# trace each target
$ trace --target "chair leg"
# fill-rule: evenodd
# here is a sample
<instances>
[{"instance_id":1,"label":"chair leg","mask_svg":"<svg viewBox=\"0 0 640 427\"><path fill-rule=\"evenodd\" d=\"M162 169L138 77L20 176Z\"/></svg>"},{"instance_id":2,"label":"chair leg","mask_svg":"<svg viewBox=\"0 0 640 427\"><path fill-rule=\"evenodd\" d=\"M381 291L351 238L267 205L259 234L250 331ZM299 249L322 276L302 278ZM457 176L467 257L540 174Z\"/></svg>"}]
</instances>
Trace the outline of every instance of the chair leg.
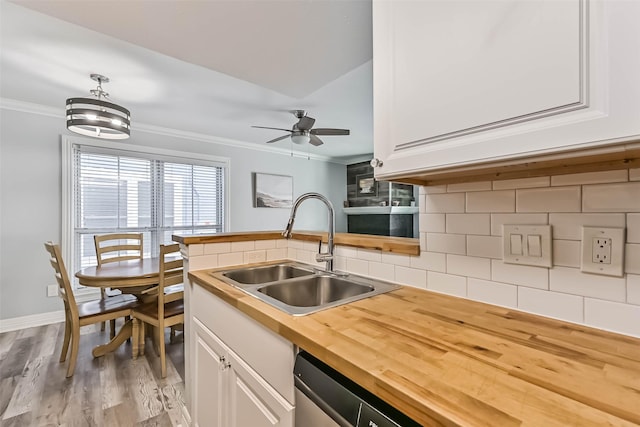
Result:
<instances>
[{"instance_id":1,"label":"chair leg","mask_svg":"<svg viewBox=\"0 0 640 427\"><path fill-rule=\"evenodd\" d=\"M160 346L159 341L160 343L160 339L162 336L162 342L164 342L164 336L163 332L165 331L160 331L160 328L157 326L153 326L154 348L156 355L156 356L160 356Z\"/></svg>"},{"instance_id":2,"label":"chair leg","mask_svg":"<svg viewBox=\"0 0 640 427\"><path fill-rule=\"evenodd\" d=\"M131 316L127 315L126 317L125 315L125 323L131 319ZM127 342L131 342L131 339L129 338L128 337Z\"/></svg>"},{"instance_id":3,"label":"chair leg","mask_svg":"<svg viewBox=\"0 0 640 427\"><path fill-rule=\"evenodd\" d=\"M78 350L79 344L79 339L80 333L79 328L73 328L72 332L71 343L71 352L70 357L69 364L66 377L68 378L73 376L77 359Z\"/></svg>"},{"instance_id":4,"label":"chair leg","mask_svg":"<svg viewBox=\"0 0 640 427\"><path fill-rule=\"evenodd\" d=\"M105 288L100 288L101 298L101 299L105 299L106 292ZM105 323L107 322L101 322L101 331L105 331Z\"/></svg>"},{"instance_id":5,"label":"chair leg","mask_svg":"<svg viewBox=\"0 0 640 427\"><path fill-rule=\"evenodd\" d=\"M161 378L165 378L167 373L166 364L165 340L164 330L159 327L155 328L159 331L158 337L159 337L158 343L160 352L161 372Z\"/></svg>"},{"instance_id":6,"label":"chair leg","mask_svg":"<svg viewBox=\"0 0 640 427\"><path fill-rule=\"evenodd\" d=\"M170 329L170 343L173 343L175 340L176 330L175 326L171 326Z\"/></svg>"},{"instance_id":7,"label":"chair leg","mask_svg":"<svg viewBox=\"0 0 640 427\"><path fill-rule=\"evenodd\" d=\"M71 320L69 319L69 315L68 311L65 311L65 333L60 356L59 362L65 362L67 354L71 335Z\"/></svg>"},{"instance_id":8,"label":"chair leg","mask_svg":"<svg viewBox=\"0 0 640 427\"><path fill-rule=\"evenodd\" d=\"M110 322L110 339L112 339L115 337L116 333L116 321L115 319L111 319Z\"/></svg>"},{"instance_id":9,"label":"chair leg","mask_svg":"<svg viewBox=\"0 0 640 427\"><path fill-rule=\"evenodd\" d=\"M135 359L138 357L139 348L140 334L140 330L139 332L140 327L139 322L140 324L140 320L136 318L133 319L132 328L132 342L133 340L132 347L132 358Z\"/></svg>"},{"instance_id":10,"label":"chair leg","mask_svg":"<svg viewBox=\"0 0 640 427\"><path fill-rule=\"evenodd\" d=\"M145 343L146 337L145 330L146 326L144 321L138 320L139 322L139 356L140 356L144 355L145 351Z\"/></svg>"}]
</instances>

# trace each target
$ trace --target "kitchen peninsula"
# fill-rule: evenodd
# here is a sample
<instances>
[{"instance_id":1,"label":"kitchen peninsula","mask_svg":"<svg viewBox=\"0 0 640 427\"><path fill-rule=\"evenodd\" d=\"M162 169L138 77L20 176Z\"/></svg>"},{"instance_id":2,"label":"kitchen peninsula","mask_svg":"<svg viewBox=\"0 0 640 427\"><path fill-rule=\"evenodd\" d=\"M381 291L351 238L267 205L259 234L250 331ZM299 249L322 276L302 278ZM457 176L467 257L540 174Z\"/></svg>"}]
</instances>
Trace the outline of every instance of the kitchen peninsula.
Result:
<instances>
[{"instance_id":1,"label":"kitchen peninsula","mask_svg":"<svg viewBox=\"0 0 640 427\"><path fill-rule=\"evenodd\" d=\"M281 239L278 232L220 234L209 236L173 236L182 246L189 269L189 285L186 290L189 316L194 304L204 306L205 298L264 330L283 346L283 354L288 357L287 342L307 351L423 425L543 425L547 426L640 425L640 339L526 313L514 309L495 306L406 286L388 293L301 317L292 317L211 276L210 271L235 264L269 263L278 260L305 257L317 250L322 233L295 233L292 242ZM337 234L338 255L365 248L379 248L365 251L391 262L387 257L412 260L407 251L420 251L416 240L367 236L358 242L358 236ZM187 399L192 418L194 414L192 380L205 374L194 370L193 343L195 327L215 327L189 318L187 329ZM272 382L293 383L292 372L276 369L288 378L275 378ZM346 270L358 270L355 263ZM243 335L243 340L253 340L249 335ZM270 354L265 347L264 360ZM195 294L198 301L188 299Z\"/></svg>"}]
</instances>

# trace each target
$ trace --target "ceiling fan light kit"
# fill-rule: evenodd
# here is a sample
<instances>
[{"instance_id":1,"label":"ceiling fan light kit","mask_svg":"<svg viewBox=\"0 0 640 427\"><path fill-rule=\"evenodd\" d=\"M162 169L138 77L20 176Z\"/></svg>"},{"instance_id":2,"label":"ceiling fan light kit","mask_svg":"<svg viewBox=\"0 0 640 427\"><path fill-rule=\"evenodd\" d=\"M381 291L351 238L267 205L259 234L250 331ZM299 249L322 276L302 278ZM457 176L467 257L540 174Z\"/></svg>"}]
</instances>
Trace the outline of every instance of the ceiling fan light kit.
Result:
<instances>
[{"instance_id":1,"label":"ceiling fan light kit","mask_svg":"<svg viewBox=\"0 0 640 427\"><path fill-rule=\"evenodd\" d=\"M66 100L66 125L68 130L83 135L103 139L112 139L117 140L130 138L130 111L119 105L105 100L110 95L102 89L102 83L109 83L109 78L99 74L91 74L89 77L98 83L97 88L90 91L96 98L70 98Z\"/></svg>"},{"instance_id":2,"label":"ceiling fan light kit","mask_svg":"<svg viewBox=\"0 0 640 427\"><path fill-rule=\"evenodd\" d=\"M292 110L291 112L298 120L298 122L294 124L291 130L287 129L259 126L251 126L255 128L278 130L288 132L289 134L267 141L267 143L273 143L290 137L292 142L296 144L304 144L309 143L315 146L323 145L323 141L316 135L349 135L351 130L345 129L323 128L313 128L315 121L315 119L308 116L306 111L302 110Z\"/></svg>"}]
</instances>

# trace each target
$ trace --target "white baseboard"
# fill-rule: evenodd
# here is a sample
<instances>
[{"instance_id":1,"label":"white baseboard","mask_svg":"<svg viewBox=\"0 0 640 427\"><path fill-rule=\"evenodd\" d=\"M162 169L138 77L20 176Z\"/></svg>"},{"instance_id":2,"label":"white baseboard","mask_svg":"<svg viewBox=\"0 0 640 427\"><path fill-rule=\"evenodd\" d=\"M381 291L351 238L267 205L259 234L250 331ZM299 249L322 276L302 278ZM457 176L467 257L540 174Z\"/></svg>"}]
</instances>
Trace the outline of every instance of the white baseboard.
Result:
<instances>
[{"instance_id":1,"label":"white baseboard","mask_svg":"<svg viewBox=\"0 0 640 427\"><path fill-rule=\"evenodd\" d=\"M0 319L0 333L40 326L61 322L65 320L64 310L51 312L6 319Z\"/></svg>"}]
</instances>

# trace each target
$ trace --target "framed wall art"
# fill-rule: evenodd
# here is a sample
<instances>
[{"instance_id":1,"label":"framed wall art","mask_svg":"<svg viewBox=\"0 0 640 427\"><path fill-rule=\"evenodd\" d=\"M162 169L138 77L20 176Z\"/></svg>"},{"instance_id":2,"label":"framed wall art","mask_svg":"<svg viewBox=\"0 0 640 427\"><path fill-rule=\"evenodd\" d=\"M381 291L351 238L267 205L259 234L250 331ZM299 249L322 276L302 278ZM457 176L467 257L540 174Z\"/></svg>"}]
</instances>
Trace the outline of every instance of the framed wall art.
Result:
<instances>
[{"instance_id":1,"label":"framed wall art","mask_svg":"<svg viewBox=\"0 0 640 427\"><path fill-rule=\"evenodd\" d=\"M253 172L254 190L254 207L277 208L291 208L293 200L293 177L288 176Z\"/></svg>"}]
</instances>

